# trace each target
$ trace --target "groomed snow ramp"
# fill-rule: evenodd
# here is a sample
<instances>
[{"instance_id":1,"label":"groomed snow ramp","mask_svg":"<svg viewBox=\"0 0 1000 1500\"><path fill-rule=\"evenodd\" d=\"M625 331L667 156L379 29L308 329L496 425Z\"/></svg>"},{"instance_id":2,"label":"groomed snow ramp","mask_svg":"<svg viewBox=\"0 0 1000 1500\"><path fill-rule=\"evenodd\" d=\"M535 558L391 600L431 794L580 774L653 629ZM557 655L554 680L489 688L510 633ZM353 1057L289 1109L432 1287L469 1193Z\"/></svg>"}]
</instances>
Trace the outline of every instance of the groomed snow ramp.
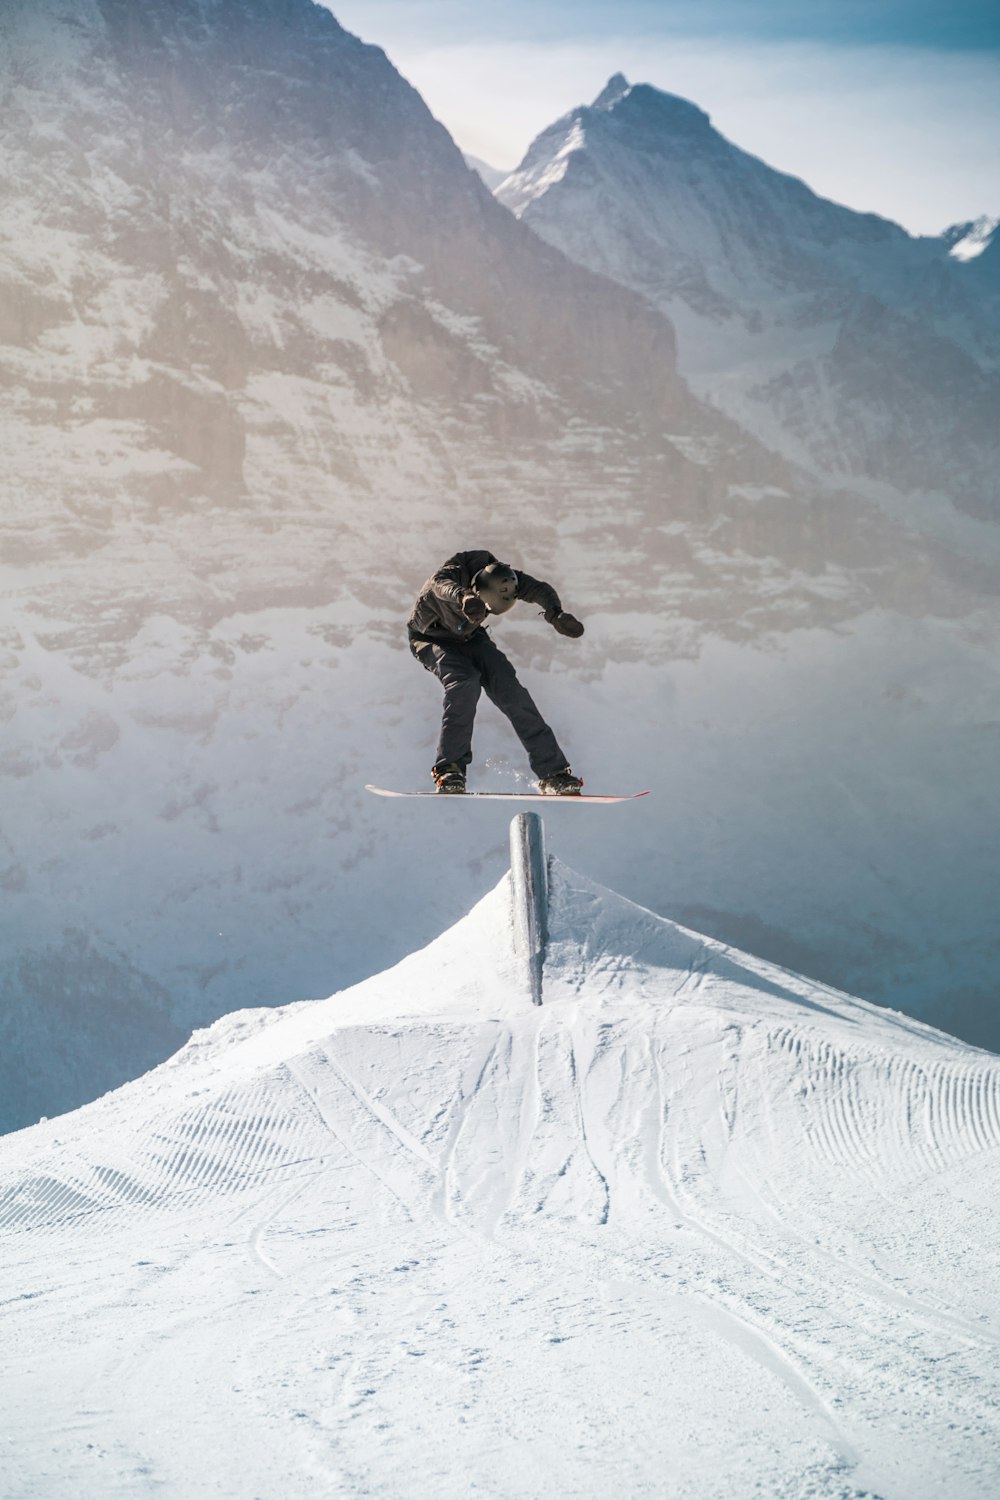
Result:
<instances>
[{"instance_id":1,"label":"groomed snow ramp","mask_svg":"<svg viewBox=\"0 0 1000 1500\"><path fill-rule=\"evenodd\" d=\"M513 943L509 876L442 937L390 970L327 1000L235 1014L196 1036L170 1063L82 1110L0 1141L0 1296L4 1309L5 1494L51 1500L225 1496L533 1497L822 1500L992 1500L998 1490L1000 1061L925 1027L734 951L633 905L550 859L543 1005L533 1005Z\"/></svg>"}]
</instances>

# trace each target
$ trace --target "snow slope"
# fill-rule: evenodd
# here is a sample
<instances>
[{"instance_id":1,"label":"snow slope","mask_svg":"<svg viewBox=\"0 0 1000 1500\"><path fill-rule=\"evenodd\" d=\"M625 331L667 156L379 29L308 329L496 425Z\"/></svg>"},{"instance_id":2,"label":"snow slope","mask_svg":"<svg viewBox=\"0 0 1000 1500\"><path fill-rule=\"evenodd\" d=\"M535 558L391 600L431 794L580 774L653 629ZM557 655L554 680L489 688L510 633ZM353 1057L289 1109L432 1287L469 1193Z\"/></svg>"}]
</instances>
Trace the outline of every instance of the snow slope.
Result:
<instances>
[{"instance_id":1,"label":"snow slope","mask_svg":"<svg viewBox=\"0 0 1000 1500\"><path fill-rule=\"evenodd\" d=\"M6 1325L4 1494L15 1500L158 1496L517 1496L828 1497L832 1500L984 1500L997 1492L999 1063L933 1030L809 982L658 918L553 862L552 928L542 1008L526 1003L511 960L508 879L430 947L330 1000L227 1016L154 1072L74 1114L0 1141L0 1291Z\"/></svg>"}]
</instances>

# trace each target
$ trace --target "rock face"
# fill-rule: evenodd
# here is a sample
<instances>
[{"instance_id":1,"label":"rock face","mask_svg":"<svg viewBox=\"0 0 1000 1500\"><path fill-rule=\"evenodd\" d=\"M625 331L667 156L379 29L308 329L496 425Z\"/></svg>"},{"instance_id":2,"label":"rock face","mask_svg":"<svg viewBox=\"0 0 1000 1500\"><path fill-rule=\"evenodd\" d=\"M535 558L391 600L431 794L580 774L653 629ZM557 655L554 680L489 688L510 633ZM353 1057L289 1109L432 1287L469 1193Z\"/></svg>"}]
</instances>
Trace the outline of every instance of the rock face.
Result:
<instances>
[{"instance_id":1,"label":"rock face","mask_svg":"<svg viewBox=\"0 0 1000 1500\"><path fill-rule=\"evenodd\" d=\"M956 227L940 237L913 238L890 221L835 205L729 143L694 104L616 75L592 106L576 109L536 139L521 166L499 187L497 196L537 232L584 264L640 291L676 321L682 369L698 391L797 461L811 464L827 476L873 481L903 490L938 490L974 515L1000 520L1000 374L1000 305L987 283L993 219Z\"/></svg>"},{"instance_id":2,"label":"rock face","mask_svg":"<svg viewBox=\"0 0 1000 1500\"><path fill-rule=\"evenodd\" d=\"M363 45L311 0L42 1L5 7L0 36L0 380L4 387L0 576L2 620L4 980L0 1092L8 1125L66 1108L162 1056L183 1032L242 1003L267 1004L350 984L438 930L504 825L460 810L387 812L360 799L364 780L425 785L435 742L436 694L406 653L403 624L420 581L456 548L482 544L552 581L589 626L581 643L561 642L529 613L499 627L593 790L643 782L668 789L642 841L635 824L577 826L566 842L595 850L597 873L653 907L699 911L706 925L863 993L896 1000L973 1034L988 967L986 899L966 887L993 872L987 857L954 881L939 858L942 840L965 858L993 804L996 552L934 521L921 531L856 490L824 488L693 394L677 371L673 327L640 296L571 262L498 204L380 50ZM508 786L520 770L516 744L484 711L475 775ZM936 745L958 722L967 764L943 833ZM929 938L925 911L952 902L948 941L966 952L966 999L954 1002L955 953ZM888 831L900 827L919 843L901 856ZM858 920L858 862L870 884Z\"/></svg>"}]
</instances>

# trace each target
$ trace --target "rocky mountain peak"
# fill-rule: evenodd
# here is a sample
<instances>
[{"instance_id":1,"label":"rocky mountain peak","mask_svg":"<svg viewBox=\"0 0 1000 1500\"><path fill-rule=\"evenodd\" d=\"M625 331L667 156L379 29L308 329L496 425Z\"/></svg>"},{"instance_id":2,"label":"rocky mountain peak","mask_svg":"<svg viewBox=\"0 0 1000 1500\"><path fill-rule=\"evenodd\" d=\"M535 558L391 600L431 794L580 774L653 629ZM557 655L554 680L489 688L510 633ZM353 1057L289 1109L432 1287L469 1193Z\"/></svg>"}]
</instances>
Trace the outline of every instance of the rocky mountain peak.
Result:
<instances>
[{"instance_id":1,"label":"rocky mountain peak","mask_svg":"<svg viewBox=\"0 0 1000 1500\"><path fill-rule=\"evenodd\" d=\"M616 120L627 125L649 127L661 132L664 137L710 137L719 142L723 140L711 125L710 117L706 112L690 101L647 84L636 84L620 97L615 110Z\"/></svg>"},{"instance_id":2,"label":"rocky mountain peak","mask_svg":"<svg viewBox=\"0 0 1000 1500\"><path fill-rule=\"evenodd\" d=\"M609 110L628 92L631 86L623 73L618 72L613 75L603 89L595 99L591 107L596 110Z\"/></svg>"},{"instance_id":3,"label":"rocky mountain peak","mask_svg":"<svg viewBox=\"0 0 1000 1500\"><path fill-rule=\"evenodd\" d=\"M699 392L797 462L806 460L828 475L860 474L907 489L937 488L977 515L997 513L996 442L977 414L994 406L1000 351L995 269L1000 253L994 218L955 225L939 237L911 236L897 224L825 199L804 183L748 153L719 133L698 106L644 83L616 91L614 78L603 92L604 108L584 108L540 136L520 168L501 185L497 196L544 238L583 264L640 292L670 317L678 331L681 370ZM956 387L929 389L922 373L942 366L965 372ZM899 436L911 428L918 434L935 431L933 442ZM900 349L922 352L899 364Z\"/></svg>"}]
</instances>

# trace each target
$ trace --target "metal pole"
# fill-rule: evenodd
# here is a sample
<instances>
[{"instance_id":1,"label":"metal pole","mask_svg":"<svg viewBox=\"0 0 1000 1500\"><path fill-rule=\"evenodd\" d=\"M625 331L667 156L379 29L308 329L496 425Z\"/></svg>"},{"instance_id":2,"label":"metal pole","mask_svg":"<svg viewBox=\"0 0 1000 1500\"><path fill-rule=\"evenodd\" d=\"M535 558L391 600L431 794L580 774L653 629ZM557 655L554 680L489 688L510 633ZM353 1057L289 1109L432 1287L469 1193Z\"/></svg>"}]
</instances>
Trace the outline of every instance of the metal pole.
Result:
<instances>
[{"instance_id":1,"label":"metal pole","mask_svg":"<svg viewBox=\"0 0 1000 1500\"><path fill-rule=\"evenodd\" d=\"M542 977L548 933L548 879L542 819L535 813L522 812L511 821L510 834L514 945L516 954L523 962L533 1005L542 1005Z\"/></svg>"}]
</instances>

